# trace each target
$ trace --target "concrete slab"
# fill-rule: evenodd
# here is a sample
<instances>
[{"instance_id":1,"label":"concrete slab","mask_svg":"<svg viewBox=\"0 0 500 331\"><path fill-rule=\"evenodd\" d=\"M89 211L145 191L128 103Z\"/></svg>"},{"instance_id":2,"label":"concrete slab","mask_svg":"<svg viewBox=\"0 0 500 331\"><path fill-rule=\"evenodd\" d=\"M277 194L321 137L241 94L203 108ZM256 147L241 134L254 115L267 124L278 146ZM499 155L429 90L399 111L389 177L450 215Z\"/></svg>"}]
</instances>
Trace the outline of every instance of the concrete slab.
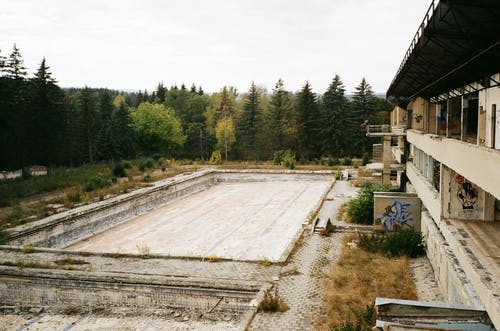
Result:
<instances>
[{"instance_id":1,"label":"concrete slab","mask_svg":"<svg viewBox=\"0 0 500 331\"><path fill-rule=\"evenodd\" d=\"M205 257L211 256L239 260L268 260L274 262L280 261L291 242L301 230L303 222L328 188L331 181L284 180L268 182L223 183L171 203L68 247L69 250L97 252L140 253L141 247L147 249L150 253L174 256Z\"/></svg>"}]
</instances>

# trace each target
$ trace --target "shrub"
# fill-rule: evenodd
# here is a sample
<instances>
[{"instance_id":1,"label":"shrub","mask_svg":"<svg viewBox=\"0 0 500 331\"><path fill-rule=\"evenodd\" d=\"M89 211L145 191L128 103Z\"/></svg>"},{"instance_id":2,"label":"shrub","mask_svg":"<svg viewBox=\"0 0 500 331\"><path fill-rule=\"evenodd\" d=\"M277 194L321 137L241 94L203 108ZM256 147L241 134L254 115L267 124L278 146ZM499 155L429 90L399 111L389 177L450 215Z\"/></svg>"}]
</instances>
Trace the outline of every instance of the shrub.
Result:
<instances>
[{"instance_id":1,"label":"shrub","mask_svg":"<svg viewBox=\"0 0 500 331\"><path fill-rule=\"evenodd\" d=\"M350 220L355 223L362 224L373 224L373 205L374 203L373 192L378 191L386 192L390 189L386 186L381 186L368 181L363 184L361 188L357 197L353 199L348 203L347 210L347 215Z\"/></svg>"},{"instance_id":2,"label":"shrub","mask_svg":"<svg viewBox=\"0 0 500 331\"><path fill-rule=\"evenodd\" d=\"M111 182L114 184L117 183L117 177L116 176L112 176L111 178Z\"/></svg>"},{"instance_id":3,"label":"shrub","mask_svg":"<svg viewBox=\"0 0 500 331\"><path fill-rule=\"evenodd\" d=\"M122 165L124 169L131 169L132 167L132 163L130 161L126 160L122 160L121 165Z\"/></svg>"},{"instance_id":4,"label":"shrub","mask_svg":"<svg viewBox=\"0 0 500 331\"><path fill-rule=\"evenodd\" d=\"M99 175L93 177L89 180L87 182L84 189L85 189L86 192L90 192L97 189L103 188L109 186L109 182L105 180L100 176Z\"/></svg>"},{"instance_id":5,"label":"shrub","mask_svg":"<svg viewBox=\"0 0 500 331\"><path fill-rule=\"evenodd\" d=\"M141 160L138 165L138 169L141 171L145 171L146 167L146 164L145 160Z\"/></svg>"},{"instance_id":6,"label":"shrub","mask_svg":"<svg viewBox=\"0 0 500 331\"><path fill-rule=\"evenodd\" d=\"M345 157L343 160L343 165L348 166L352 165L352 159L348 157Z\"/></svg>"},{"instance_id":7,"label":"shrub","mask_svg":"<svg viewBox=\"0 0 500 331\"><path fill-rule=\"evenodd\" d=\"M294 169L295 165L296 158L295 153L294 153L289 149L287 149L284 153L282 158L281 165L282 165L290 169Z\"/></svg>"},{"instance_id":8,"label":"shrub","mask_svg":"<svg viewBox=\"0 0 500 331\"><path fill-rule=\"evenodd\" d=\"M7 241L8 235L5 230L0 228L0 245L2 245L6 243Z\"/></svg>"},{"instance_id":9,"label":"shrub","mask_svg":"<svg viewBox=\"0 0 500 331\"><path fill-rule=\"evenodd\" d=\"M334 166L339 165L340 162L339 161L337 158L329 157L328 160L328 166Z\"/></svg>"},{"instance_id":10,"label":"shrub","mask_svg":"<svg viewBox=\"0 0 500 331\"><path fill-rule=\"evenodd\" d=\"M147 183L152 182L152 178L150 173L148 173L143 177L142 181Z\"/></svg>"},{"instance_id":11,"label":"shrub","mask_svg":"<svg viewBox=\"0 0 500 331\"><path fill-rule=\"evenodd\" d=\"M407 229L397 228L394 232L385 234L359 234L359 246L366 251L374 253L380 252L392 257L397 256L402 256L404 255L413 258L425 255L425 246L422 234L412 229Z\"/></svg>"},{"instance_id":12,"label":"shrub","mask_svg":"<svg viewBox=\"0 0 500 331\"><path fill-rule=\"evenodd\" d=\"M77 190L78 191L68 192L67 195L67 199L71 202L76 203L81 201L81 191Z\"/></svg>"},{"instance_id":13,"label":"shrub","mask_svg":"<svg viewBox=\"0 0 500 331\"><path fill-rule=\"evenodd\" d=\"M210 157L209 162L209 163L213 165L217 165L222 163L222 158L221 154L219 150L214 150L216 151L213 151Z\"/></svg>"},{"instance_id":14,"label":"shrub","mask_svg":"<svg viewBox=\"0 0 500 331\"><path fill-rule=\"evenodd\" d=\"M364 154L363 152L362 159L362 165L365 166L369 163L369 154L365 152Z\"/></svg>"},{"instance_id":15,"label":"shrub","mask_svg":"<svg viewBox=\"0 0 500 331\"><path fill-rule=\"evenodd\" d=\"M24 244L22 248L23 252L23 253L28 254L35 252L35 249L33 245L31 244Z\"/></svg>"},{"instance_id":16,"label":"shrub","mask_svg":"<svg viewBox=\"0 0 500 331\"><path fill-rule=\"evenodd\" d=\"M125 170L125 169L121 163L119 163L115 165L112 171L113 176L118 177L125 177L127 176Z\"/></svg>"},{"instance_id":17,"label":"shrub","mask_svg":"<svg viewBox=\"0 0 500 331\"><path fill-rule=\"evenodd\" d=\"M282 150L277 150L279 151L275 151L273 158L273 164L276 165L281 165L282 159L283 159L284 151Z\"/></svg>"},{"instance_id":18,"label":"shrub","mask_svg":"<svg viewBox=\"0 0 500 331\"><path fill-rule=\"evenodd\" d=\"M152 156L152 159L153 157L154 161L158 161L161 157L162 159L162 154L160 153L154 153Z\"/></svg>"},{"instance_id":19,"label":"shrub","mask_svg":"<svg viewBox=\"0 0 500 331\"><path fill-rule=\"evenodd\" d=\"M148 158L145 160L145 164L146 168L153 168L154 164L154 160L152 158Z\"/></svg>"}]
</instances>

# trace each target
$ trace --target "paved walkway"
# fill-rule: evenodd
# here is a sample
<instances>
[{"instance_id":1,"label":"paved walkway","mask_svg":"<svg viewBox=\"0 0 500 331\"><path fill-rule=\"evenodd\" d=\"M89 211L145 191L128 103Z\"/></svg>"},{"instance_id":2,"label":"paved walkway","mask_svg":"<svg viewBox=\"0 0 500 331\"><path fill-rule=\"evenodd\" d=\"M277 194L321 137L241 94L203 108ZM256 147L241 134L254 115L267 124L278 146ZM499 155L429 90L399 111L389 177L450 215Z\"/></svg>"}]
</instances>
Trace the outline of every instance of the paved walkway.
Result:
<instances>
[{"instance_id":1,"label":"paved walkway","mask_svg":"<svg viewBox=\"0 0 500 331\"><path fill-rule=\"evenodd\" d=\"M295 270L299 273L280 277L276 284L278 294L291 309L283 313L267 313L259 312L255 316L248 330L314 330L313 324L322 313L323 297L323 281L330 272L331 265L340 252L342 233L334 233L328 237L324 237L317 234L310 234L307 230L303 235L302 243L291 256L288 263L281 271L282 276ZM346 199L354 196L356 189L347 182L338 181L327 197Z\"/></svg>"}]
</instances>

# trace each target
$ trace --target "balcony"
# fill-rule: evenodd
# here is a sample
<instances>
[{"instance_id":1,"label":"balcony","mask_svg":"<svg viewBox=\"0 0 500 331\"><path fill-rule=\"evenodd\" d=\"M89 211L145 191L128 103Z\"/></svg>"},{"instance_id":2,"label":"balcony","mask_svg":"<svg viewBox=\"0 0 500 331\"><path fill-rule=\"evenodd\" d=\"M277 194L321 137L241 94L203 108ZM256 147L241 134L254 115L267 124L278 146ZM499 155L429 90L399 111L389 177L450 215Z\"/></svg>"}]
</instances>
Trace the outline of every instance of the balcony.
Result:
<instances>
[{"instance_id":1,"label":"balcony","mask_svg":"<svg viewBox=\"0 0 500 331\"><path fill-rule=\"evenodd\" d=\"M402 125L393 125L393 126L386 124L382 124L384 125L370 125L366 126L367 130L366 136L371 137L395 136L405 136L406 134L405 129L406 131L406 126Z\"/></svg>"},{"instance_id":2,"label":"balcony","mask_svg":"<svg viewBox=\"0 0 500 331\"><path fill-rule=\"evenodd\" d=\"M432 134L427 134L417 130L407 130L407 141L424 152L468 179L500 200L500 150L496 150L461 141Z\"/></svg>"}]
</instances>

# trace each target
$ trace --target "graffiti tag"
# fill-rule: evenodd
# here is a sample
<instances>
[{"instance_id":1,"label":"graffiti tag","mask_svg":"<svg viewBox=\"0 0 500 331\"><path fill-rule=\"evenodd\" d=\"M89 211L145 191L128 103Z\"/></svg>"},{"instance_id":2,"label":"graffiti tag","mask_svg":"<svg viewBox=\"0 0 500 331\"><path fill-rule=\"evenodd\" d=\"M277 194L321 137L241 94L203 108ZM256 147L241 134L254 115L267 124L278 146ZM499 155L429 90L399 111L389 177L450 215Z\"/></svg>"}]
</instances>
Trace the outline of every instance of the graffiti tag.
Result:
<instances>
[{"instance_id":1,"label":"graffiti tag","mask_svg":"<svg viewBox=\"0 0 500 331\"><path fill-rule=\"evenodd\" d=\"M395 225L401 227L405 225L409 227L413 227L413 213L409 210L414 204L410 202L406 202L395 199L393 199L392 204L385 207L385 212L377 217L376 220L377 224L382 224L385 228L390 229Z\"/></svg>"}]
</instances>

